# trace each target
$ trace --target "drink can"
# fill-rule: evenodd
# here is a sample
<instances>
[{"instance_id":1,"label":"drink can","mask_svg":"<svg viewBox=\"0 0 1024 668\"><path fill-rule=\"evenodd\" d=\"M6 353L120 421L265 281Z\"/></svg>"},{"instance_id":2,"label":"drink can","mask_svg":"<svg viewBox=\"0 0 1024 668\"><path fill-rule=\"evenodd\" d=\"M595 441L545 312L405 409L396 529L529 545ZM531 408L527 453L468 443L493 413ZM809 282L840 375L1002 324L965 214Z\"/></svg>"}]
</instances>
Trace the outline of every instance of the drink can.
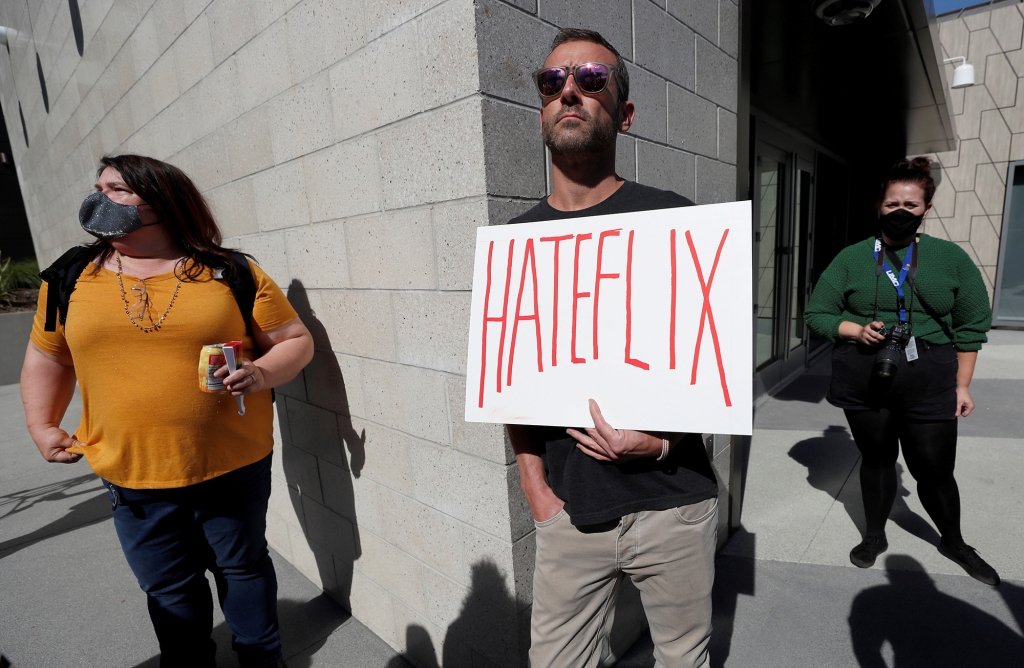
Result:
<instances>
[{"instance_id":1,"label":"drink can","mask_svg":"<svg viewBox=\"0 0 1024 668\"><path fill-rule=\"evenodd\" d=\"M223 378L218 378L213 375L219 368L225 365L224 343L204 345L200 354L198 371L200 391L211 393L224 393L226 390L224 386Z\"/></svg>"}]
</instances>

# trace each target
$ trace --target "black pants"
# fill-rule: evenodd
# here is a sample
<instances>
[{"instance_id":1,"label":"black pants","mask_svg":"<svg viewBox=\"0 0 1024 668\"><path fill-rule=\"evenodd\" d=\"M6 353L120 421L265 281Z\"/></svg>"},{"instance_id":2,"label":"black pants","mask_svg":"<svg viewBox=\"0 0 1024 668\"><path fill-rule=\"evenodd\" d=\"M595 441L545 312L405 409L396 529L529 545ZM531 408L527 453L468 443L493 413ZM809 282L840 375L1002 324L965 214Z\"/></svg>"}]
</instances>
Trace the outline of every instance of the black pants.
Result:
<instances>
[{"instance_id":1,"label":"black pants","mask_svg":"<svg viewBox=\"0 0 1024 668\"><path fill-rule=\"evenodd\" d=\"M897 478L895 466L901 445L908 468L918 485L918 494L924 507L936 525L945 543L958 544L962 542L960 527L960 497L954 474L957 434L957 420L915 421L887 408L863 410L845 410L853 437L862 456L860 475L868 534L879 534L883 531L897 493Z\"/></svg>"}]
</instances>

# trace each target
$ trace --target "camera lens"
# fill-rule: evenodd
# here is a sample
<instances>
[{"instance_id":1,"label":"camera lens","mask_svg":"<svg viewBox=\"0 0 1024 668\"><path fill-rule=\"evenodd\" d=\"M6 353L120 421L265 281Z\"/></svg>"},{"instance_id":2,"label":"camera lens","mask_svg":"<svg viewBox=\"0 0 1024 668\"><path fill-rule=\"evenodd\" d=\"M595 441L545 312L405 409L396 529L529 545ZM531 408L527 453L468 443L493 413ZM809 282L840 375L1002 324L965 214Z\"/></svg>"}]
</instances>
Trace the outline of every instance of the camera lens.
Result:
<instances>
[{"instance_id":1,"label":"camera lens","mask_svg":"<svg viewBox=\"0 0 1024 668\"><path fill-rule=\"evenodd\" d=\"M874 360L872 372L875 377L881 380L891 380L896 374L898 366L897 365L901 352L898 342L890 337L886 341L884 346L877 352Z\"/></svg>"}]
</instances>

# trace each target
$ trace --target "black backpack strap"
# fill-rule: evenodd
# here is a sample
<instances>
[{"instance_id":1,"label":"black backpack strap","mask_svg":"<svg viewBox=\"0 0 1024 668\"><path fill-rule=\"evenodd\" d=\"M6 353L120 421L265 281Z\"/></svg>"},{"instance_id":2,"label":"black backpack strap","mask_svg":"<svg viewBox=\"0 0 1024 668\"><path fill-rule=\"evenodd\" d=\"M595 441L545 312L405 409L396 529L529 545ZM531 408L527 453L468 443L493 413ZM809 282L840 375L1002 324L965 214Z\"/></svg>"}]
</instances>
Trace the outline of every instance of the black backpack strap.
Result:
<instances>
[{"instance_id":1,"label":"black backpack strap","mask_svg":"<svg viewBox=\"0 0 1024 668\"><path fill-rule=\"evenodd\" d=\"M252 318L257 291L255 279L248 258L244 253L233 251L229 255L234 266L226 268L223 275L234 296L245 323L246 333L253 341L258 357L261 353L253 335ZM272 402L276 401L276 392L271 388L271 398Z\"/></svg>"},{"instance_id":2,"label":"black backpack strap","mask_svg":"<svg viewBox=\"0 0 1024 668\"><path fill-rule=\"evenodd\" d=\"M95 249L81 246L77 246L70 249L48 267L39 273L39 277L47 282L47 291L46 314L44 330L50 332L55 331L57 318L63 326L66 321L70 298L79 277L96 253Z\"/></svg>"},{"instance_id":3,"label":"black backpack strap","mask_svg":"<svg viewBox=\"0 0 1024 668\"><path fill-rule=\"evenodd\" d=\"M225 269L224 277L236 300L244 321L247 335L253 338L252 317L257 291L255 280L246 255L240 252L231 252L230 256L233 266Z\"/></svg>"}]
</instances>

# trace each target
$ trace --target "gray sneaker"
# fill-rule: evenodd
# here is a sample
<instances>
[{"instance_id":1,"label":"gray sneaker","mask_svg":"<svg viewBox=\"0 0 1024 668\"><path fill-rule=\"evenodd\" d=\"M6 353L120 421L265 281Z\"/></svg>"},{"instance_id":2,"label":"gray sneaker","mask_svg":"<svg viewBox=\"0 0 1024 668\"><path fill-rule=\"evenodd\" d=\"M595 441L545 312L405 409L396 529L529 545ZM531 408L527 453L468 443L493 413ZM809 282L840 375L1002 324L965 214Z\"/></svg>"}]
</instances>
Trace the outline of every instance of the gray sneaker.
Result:
<instances>
[{"instance_id":1,"label":"gray sneaker","mask_svg":"<svg viewBox=\"0 0 1024 668\"><path fill-rule=\"evenodd\" d=\"M850 557L851 562L860 568L870 568L875 562L878 555L886 551L888 547L887 540L885 534L869 534L864 537L863 541L851 550Z\"/></svg>"}]
</instances>

